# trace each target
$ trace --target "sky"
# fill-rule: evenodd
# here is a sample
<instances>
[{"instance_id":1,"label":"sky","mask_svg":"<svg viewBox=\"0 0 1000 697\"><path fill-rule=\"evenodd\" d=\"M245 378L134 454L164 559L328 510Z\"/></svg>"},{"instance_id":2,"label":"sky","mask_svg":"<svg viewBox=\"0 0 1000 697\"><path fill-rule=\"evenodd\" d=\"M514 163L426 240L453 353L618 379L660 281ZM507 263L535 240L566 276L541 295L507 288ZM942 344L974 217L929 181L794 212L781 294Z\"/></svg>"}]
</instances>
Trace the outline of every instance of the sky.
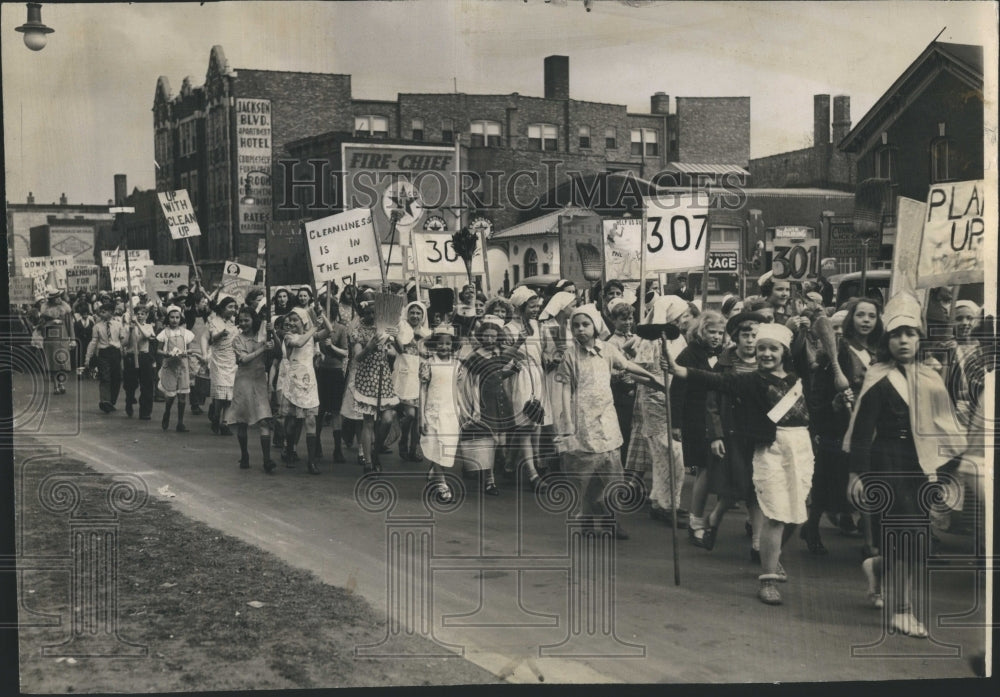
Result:
<instances>
[{"instance_id":1,"label":"sky","mask_svg":"<svg viewBox=\"0 0 1000 697\"><path fill-rule=\"evenodd\" d=\"M222 45L230 67L351 74L354 98L393 100L399 92L451 92L543 95L543 58L551 54L569 55L571 98L626 105L632 112L649 113L649 96L659 90L675 96L750 96L752 158L811 145L813 94L849 95L854 124L939 33L941 41L985 46L986 89L996 110L997 4L993 2L657 2L650 0L594 0L589 14L580 0L401 0L354 2L263 2L42 4L42 21L55 30L42 52L29 52L13 29L26 19L25 4L3 2L0 13L6 201L23 202L31 190L37 202L55 202L63 192L71 203L103 203L112 197L114 173L126 173L130 190L154 188L152 101L158 77L165 76L176 94L187 75L196 87L203 84L212 45Z\"/></svg>"}]
</instances>

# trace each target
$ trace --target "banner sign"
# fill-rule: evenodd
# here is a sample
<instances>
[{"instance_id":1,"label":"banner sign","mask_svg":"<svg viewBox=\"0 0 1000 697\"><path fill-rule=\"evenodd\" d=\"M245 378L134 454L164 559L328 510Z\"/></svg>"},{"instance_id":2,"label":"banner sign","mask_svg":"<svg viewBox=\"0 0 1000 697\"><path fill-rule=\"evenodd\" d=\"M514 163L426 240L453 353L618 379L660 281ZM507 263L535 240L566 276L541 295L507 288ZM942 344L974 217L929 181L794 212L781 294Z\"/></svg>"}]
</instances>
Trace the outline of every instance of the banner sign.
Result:
<instances>
[{"instance_id":1,"label":"banner sign","mask_svg":"<svg viewBox=\"0 0 1000 697\"><path fill-rule=\"evenodd\" d=\"M813 236L813 228L805 226L779 226L774 228L774 237L777 239L801 239L808 238Z\"/></svg>"},{"instance_id":2,"label":"banner sign","mask_svg":"<svg viewBox=\"0 0 1000 697\"><path fill-rule=\"evenodd\" d=\"M985 261L983 240L987 229L996 232L995 223L988 228L986 224L986 192L983 180L934 185L930 187L926 205L916 273L917 288L929 288L941 286L984 282Z\"/></svg>"},{"instance_id":3,"label":"banner sign","mask_svg":"<svg viewBox=\"0 0 1000 697\"><path fill-rule=\"evenodd\" d=\"M590 211L570 214L560 214L557 219L559 242L559 262L558 271L559 277L572 281L578 288L588 288L600 278L603 269L602 252L604 245L604 234L603 219Z\"/></svg>"},{"instance_id":4,"label":"banner sign","mask_svg":"<svg viewBox=\"0 0 1000 697\"><path fill-rule=\"evenodd\" d=\"M816 279L819 274L819 239L807 239L781 244L776 240L772 248L772 266L773 280L803 281Z\"/></svg>"},{"instance_id":5,"label":"banner sign","mask_svg":"<svg viewBox=\"0 0 1000 697\"><path fill-rule=\"evenodd\" d=\"M414 230L412 234L413 248L413 257L419 273L437 275L460 275L466 278L467 274L465 263L455 250L452 243L452 235L448 233L425 232ZM472 259L472 274L484 274L485 270L482 252L482 240L480 239ZM397 249L394 254L399 254Z\"/></svg>"},{"instance_id":6,"label":"banner sign","mask_svg":"<svg viewBox=\"0 0 1000 697\"><path fill-rule=\"evenodd\" d=\"M605 278L623 281L638 281L640 277L642 231L642 220L635 218L609 219L603 221L605 244L604 260L605 264Z\"/></svg>"},{"instance_id":7,"label":"banner sign","mask_svg":"<svg viewBox=\"0 0 1000 697\"><path fill-rule=\"evenodd\" d=\"M685 193L681 194L665 194L644 198L646 210L646 272L674 272L703 267L709 231L708 218L708 197L704 195Z\"/></svg>"},{"instance_id":8,"label":"banner sign","mask_svg":"<svg viewBox=\"0 0 1000 697\"><path fill-rule=\"evenodd\" d=\"M738 269L738 254L734 251L709 251L709 263L708 267L709 271L727 271L736 272Z\"/></svg>"},{"instance_id":9,"label":"banner sign","mask_svg":"<svg viewBox=\"0 0 1000 697\"><path fill-rule=\"evenodd\" d=\"M359 279L382 279L382 264L379 246L376 239L372 213L369 209L352 209L339 214L306 223L306 237L315 285L331 281L342 283L342 279L356 274Z\"/></svg>"},{"instance_id":10,"label":"banner sign","mask_svg":"<svg viewBox=\"0 0 1000 697\"><path fill-rule=\"evenodd\" d=\"M66 269L66 289L72 293L83 291L90 293L97 292L99 284L99 267L92 265L78 265Z\"/></svg>"},{"instance_id":11,"label":"banner sign","mask_svg":"<svg viewBox=\"0 0 1000 697\"><path fill-rule=\"evenodd\" d=\"M17 276L9 278L9 303L12 305L31 304L35 301L34 292L34 278L25 276Z\"/></svg>"},{"instance_id":12,"label":"banner sign","mask_svg":"<svg viewBox=\"0 0 1000 697\"><path fill-rule=\"evenodd\" d=\"M257 269L251 266L246 266L232 261L224 263L222 279L220 284L221 292L235 297L239 304L243 303L247 294L253 285L257 274Z\"/></svg>"},{"instance_id":13,"label":"banner sign","mask_svg":"<svg viewBox=\"0 0 1000 697\"><path fill-rule=\"evenodd\" d=\"M272 197L273 183L271 179L272 163L272 120L270 99L237 98L235 108L237 153L237 173L239 190L236 194L239 203L238 216L238 230L240 234L265 234L272 215ZM242 200L248 192L247 183L253 202L249 204Z\"/></svg>"},{"instance_id":14,"label":"banner sign","mask_svg":"<svg viewBox=\"0 0 1000 697\"><path fill-rule=\"evenodd\" d=\"M74 257L66 255L61 256L49 256L25 257L20 260L21 275L29 277L46 277L51 271L59 269L65 269L74 266Z\"/></svg>"},{"instance_id":15,"label":"banner sign","mask_svg":"<svg viewBox=\"0 0 1000 697\"><path fill-rule=\"evenodd\" d=\"M145 268L145 286L148 293L165 292L175 292L178 286L188 284L189 272L187 265L150 265Z\"/></svg>"},{"instance_id":16,"label":"banner sign","mask_svg":"<svg viewBox=\"0 0 1000 697\"><path fill-rule=\"evenodd\" d=\"M122 250L118 249L114 250L101 250L101 265L108 267L119 262L124 265L124 254ZM138 262L148 262L144 265L149 265L150 261L149 251L145 249L128 249L128 255L129 263L132 264Z\"/></svg>"},{"instance_id":17,"label":"banner sign","mask_svg":"<svg viewBox=\"0 0 1000 697\"><path fill-rule=\"evenodd\" d=\"M187 192L184 188L176 191L157 192L158 198L171 235L172 240L177 240L200 236L200 228Z\"/></svg>"}]
</instances>

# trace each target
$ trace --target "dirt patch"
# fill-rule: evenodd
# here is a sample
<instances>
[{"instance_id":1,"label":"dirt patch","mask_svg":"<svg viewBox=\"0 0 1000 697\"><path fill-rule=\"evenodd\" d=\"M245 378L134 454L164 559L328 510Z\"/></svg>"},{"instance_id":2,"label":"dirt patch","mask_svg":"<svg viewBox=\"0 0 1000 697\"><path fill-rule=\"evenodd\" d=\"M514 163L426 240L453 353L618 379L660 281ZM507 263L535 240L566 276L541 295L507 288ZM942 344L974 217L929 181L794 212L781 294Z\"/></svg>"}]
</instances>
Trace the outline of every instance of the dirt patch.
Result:
<instances>
[{"instance_id":1,"label":"dirt patch","mask_svg":"<svg viewBox=\"0 0 1000 697\"><path fill-rule=\"evenodd\" d=\"M42 505L38 487L47 476L64 472L80 492L80 503L72 513L74 521L99 522L96 516L108 516L107 493L115 478L96 473L78 461L54 459L19 468L17 511L20 534L18 542L23 571L20 582L20 685L23 692L61 693L202 691L365 686L482 684L499 682L498 678L461 658L355 658L355 646L379 643L386 635L385 621L361 597L321 582L311 573L291 567L275 556L183 516L164 501L151 499L136 512L118 514L117 536L118 633L122 640L147 648L145 657L72 657L43 655L43 647L64 643L71 636L70 512L55 513ZM434 647L418 637L406 637L404 653L430 652ZM24 626L46 622L59 617L60 627Z\"/></svg>"}]
</instances>

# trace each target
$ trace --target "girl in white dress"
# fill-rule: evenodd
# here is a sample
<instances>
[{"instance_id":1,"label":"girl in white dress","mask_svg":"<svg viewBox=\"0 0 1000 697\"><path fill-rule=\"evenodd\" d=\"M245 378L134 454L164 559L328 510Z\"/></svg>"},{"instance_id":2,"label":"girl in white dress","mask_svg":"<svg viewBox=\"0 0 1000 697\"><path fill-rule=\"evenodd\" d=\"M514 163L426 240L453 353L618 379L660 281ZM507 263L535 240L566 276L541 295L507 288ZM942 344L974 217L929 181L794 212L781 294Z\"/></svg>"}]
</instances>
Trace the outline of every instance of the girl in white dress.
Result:
<instances>
[{"instance_id":1,"label":"girl in white dress","mask_svg":"<svg viewBox=\"0 0 1000 697\"><path fill-rule=\"evenodd\" d=\"M159 354L163 360L158 376L159 386L166 398L164 412L161 423L163 430L169 429L171 411L175 398L178 403L176 432L184 432L188 431L183 422L187 396L190 392L190 378L188 356L195 339L193 332L182 326L182 311L178 306L172 305L166 309L167 326L156 338Z\"/></svg>"},{"instance_id":2,"label":"girl in white dress","mask_svg":"<svg viewBox=\"0 0 1000 697\"><path fill-rule=\"evenodd\" d=\"M305 431L308 456L308 472L315 475L320 473L316 461L316 421L319 405L319 395L315 377L314 360L316 352L315 339L324 339L329 333L329 326L317 331L307 310L294 307L285 319L285 331L284 344L286 352L285 382L283 388L280 413L285 419L285 433L292 433L297 421L303 422ZM322 321L327 322L321 315Z\"/></svg>"},{"instance_id":3,"label":"girl in white dress","mask_svg":"<svg viewBox=\"0 0 1000 697\"><path fill-rule=\"evenodd\" d=\"M421 421L421 448L426 458L432 462L432 474L436 481L436 492L441 501L451 501L452 494L444 479L443 468L451 469L454 465L460 433L460 426L456 402L456 373L459 364L452 354L453 343L456 337L454 328L447 325L438 325L428 341L433 352L430 357L421 361L420 372L421 383L419 417Z\"/></svg>"}]
</instances>

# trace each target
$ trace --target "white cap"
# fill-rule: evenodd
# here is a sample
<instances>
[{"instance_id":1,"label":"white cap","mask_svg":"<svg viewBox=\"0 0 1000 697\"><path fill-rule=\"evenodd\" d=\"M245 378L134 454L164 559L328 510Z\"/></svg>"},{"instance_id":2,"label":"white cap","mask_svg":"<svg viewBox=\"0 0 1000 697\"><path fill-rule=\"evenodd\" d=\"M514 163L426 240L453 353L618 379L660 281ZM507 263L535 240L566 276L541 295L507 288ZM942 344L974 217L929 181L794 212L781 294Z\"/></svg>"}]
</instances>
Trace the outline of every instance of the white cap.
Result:
<instances>
[{"instance_id":1,"label":"white cap","mask_svg":"<svg viewBox=\"0 0 1000 697\"><path fill-rule=\"evenodd\" d=\"M757 325L755 343L759 343L762 340L772 340L782 344L785 348L790 350L793 335L791 331L783 325L771 323L764 323Z\"/></svg>"},{"instance_id":2,"label":"white cap","mask_svg":"<svg viewBox=\"0 0 1000 697\"><path fill-rule=\"evenodd\" d=\"M882 317L884 328L887 333L901 327L911 327L919 331L923 331L923 324L921 319L922 309L918 300L912 295L904 291L895 295L887 302Z\"/></svg>"}]
</instances>

